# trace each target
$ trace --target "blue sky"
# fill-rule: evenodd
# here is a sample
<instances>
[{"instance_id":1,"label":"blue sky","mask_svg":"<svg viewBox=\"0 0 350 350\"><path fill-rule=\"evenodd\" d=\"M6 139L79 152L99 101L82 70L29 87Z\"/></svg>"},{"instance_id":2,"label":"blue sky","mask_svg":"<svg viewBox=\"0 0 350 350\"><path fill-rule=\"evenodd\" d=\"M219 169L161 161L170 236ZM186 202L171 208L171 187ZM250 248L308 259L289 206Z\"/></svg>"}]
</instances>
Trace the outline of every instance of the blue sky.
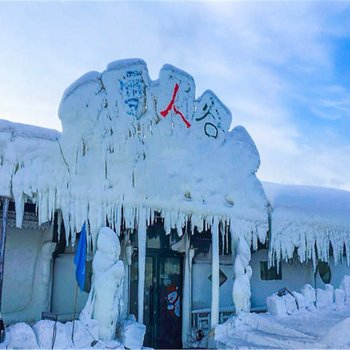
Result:
<instances>
[{"instance_id":1,"label":"blue sky","mask_svg":"<svg viewBox=\"0 0 350 350\"><path fill-rule=\"evenodd\" d=\"M263 180L278 182L326 186L350 190L350 3L342 2L180 2L0 2L0 118L48 127L62 129L56 112L64 90L81 75L92 70L103 71L109 62L122 58L141 57L147 62L151 78L156 79L163 63L170 63L190 73L196 81L198 97L205 89L212 89L232 111L234 125L244 125L257 144L262 163L258 176Z\"/></svg>"}]
</instances>

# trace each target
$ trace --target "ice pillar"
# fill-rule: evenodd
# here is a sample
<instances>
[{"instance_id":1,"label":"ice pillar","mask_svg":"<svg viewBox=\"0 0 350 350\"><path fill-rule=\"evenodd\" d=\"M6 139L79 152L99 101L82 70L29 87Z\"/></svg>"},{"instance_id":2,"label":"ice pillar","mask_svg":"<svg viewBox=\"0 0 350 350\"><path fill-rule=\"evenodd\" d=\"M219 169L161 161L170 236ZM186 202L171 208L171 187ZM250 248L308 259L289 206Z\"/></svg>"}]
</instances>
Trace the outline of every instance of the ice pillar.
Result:
<instances>
[{"instance_id":1,"label":"ice pillar","mask_svg":"<svg viewBox=\"0 0 350 350\"><path fill-rule=\"evenodd\" d=\"M138 228L138 322L142 324L143 322L144 300L145 273L146 246L146 232L147 228L146 223L146 212L144 208L141 208L139 213Z\"/></svg>"},{"instance_id":2,"label":"ice pillar","mask_svg":"<svg viewBox=\"0 0 350 350\"><path fill-rule=\"evenodd\" d=\"M191 319L192 307L191 303L192 297L192 262L194 255L194 249L190 249L190 239L186 232L185 256L184 277L183 300L182 328L182 338L183 348L187 347L186 344L190 333L191 323Z\"/></svg>"},{"instance_id":3,"label":"ice pillar","mask_svg":"<svg viewBox=\"0 0 350 350\"><path fill-rule=\"evenodd\" d=\"M214 218L211 230L212 238L212 252L211 250L212 256L212 290L211 311L211 329L219 323L219 264L219 225L218 220L215 216Z\"/></svg>"},{"instance_id":4,"label":"ice pillar","mask_svg":"<svg viewBox=\"0 0 350 350\"><path fill-rule=\"evenodd\" d=\"M234 272L233 295L233 300L235 307L237 316L250 311L250 298L251 296L250 281L252 274L252 270L249 264L251 258L250 247L244 237L240 237L238 240L236 250L236 255L234 263Z\"/></svg>"}]
</instances>

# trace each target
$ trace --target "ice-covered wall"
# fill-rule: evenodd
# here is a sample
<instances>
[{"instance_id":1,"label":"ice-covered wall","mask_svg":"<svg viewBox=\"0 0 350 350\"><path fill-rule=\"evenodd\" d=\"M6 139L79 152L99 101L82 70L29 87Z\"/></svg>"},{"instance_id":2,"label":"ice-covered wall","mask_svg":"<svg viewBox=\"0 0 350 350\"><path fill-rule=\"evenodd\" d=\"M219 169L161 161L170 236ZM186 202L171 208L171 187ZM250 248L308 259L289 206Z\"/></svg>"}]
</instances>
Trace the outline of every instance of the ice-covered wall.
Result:
<instances>
[{"instance_id":1,"label":"ice-covered wall","mask_svg":"<svg viewBox=\"0 0 350 350\"><path fill-rule=\"evenodd\" d=\"M261 185L255 175L260 163L259 155L253 141L243 127L236 127L230 132L231 113L209 89L196 99L194 80L190 75L170 65L166 65L161 69L158 80L151 81L144 61L137 59L112 62L103 73L91 72L81 77L65 91L58 111L63 127L61 138L57 135L43 138L34 135L34 141L25 135L15 134L0 129L0 158L1 182L0 195L13 195L18 207L18 227L21 223L21 209L27 196L33 198L37 204L40 223L49 220L55 209L61 209L67 235L74 244L76 232L80 230L84 221L89 221L91 239L95 242L98 229L107 223L118 233L121 225L131 228L140 226L139 217L145 217L148 223L152 223L155 210L161 212L167 234L175 227L181 235L183 228L191 218L192 230L196 225L201 232L204 220L208 227L216 220L226 231L229 226L238 234L243 235L256 246L258 237L264 241L267 230L266 199Z\"/></svg>"},{"instance_id":2,"label":"ice-covered wall","mask_svg":"<svg viewBox=\"0 0 350 350\"><path fill-rule=\"evenodd\" d=\"M55 243L52 242L52 229L50 226L46 231L30 228L32 229L21 230L14 228L8 228L6 246L4 270L3 295L3 300L2 311L4 318L7 323L22 321L31 321L40 319L42 311L50 311L50 305L52 269L52 254L55 248Z\"/></svg>"},{"instance_id":3,"label":"ice-covered wall","mask_svg":"<svg viewBox=\"0 0 350 350\"><path fill-rule=\"evenodd\" d=\"M346 253L346 262L350 264L350 192L332 189L305 186L280 185L268 183L262 183L271 204L271 230L269 260L271 264L292 258L295 250L301 262L312 261L315 269L318 260L329 261L330 248L331 246L335 264L344 260L344 249Z\"/></svg>"}]
</instances>

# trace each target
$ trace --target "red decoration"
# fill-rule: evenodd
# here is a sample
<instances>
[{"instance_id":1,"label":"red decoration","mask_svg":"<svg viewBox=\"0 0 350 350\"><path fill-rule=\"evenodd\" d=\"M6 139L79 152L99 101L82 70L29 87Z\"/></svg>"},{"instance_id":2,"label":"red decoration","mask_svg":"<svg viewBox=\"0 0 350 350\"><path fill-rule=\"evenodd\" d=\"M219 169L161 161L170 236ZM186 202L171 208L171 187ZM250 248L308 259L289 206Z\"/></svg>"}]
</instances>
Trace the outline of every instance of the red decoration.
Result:
<instances>
[{"instance_id":1,"label":"red decoration","mask_svg":"<svg viewBox=\"0 0 350 350\"><path fill-rule=\"evenodd\" d=\"M176 108L175 103L176 96L179 90L179 85L180 84L176 83L173 91L172 97L168 105L164 110L159 113L165 118L172 109L173 109L176 115L179 115L182 120L185 124L187 128L190 128L191 126L190 122L186 119L182 112Z\"/></svg>"}]
</instances>

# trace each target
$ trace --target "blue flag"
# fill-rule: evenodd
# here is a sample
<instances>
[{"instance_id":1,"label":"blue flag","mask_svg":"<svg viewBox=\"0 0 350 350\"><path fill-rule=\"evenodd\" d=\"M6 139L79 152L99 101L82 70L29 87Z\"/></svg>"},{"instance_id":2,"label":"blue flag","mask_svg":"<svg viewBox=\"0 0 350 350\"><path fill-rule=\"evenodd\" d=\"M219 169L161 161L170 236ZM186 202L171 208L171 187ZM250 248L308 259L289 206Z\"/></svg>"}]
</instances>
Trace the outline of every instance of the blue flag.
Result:
<instances>
[{"instance_id":1,"label":"blue flag","mask_svg":"<svg viewBox=\"0 0 350 350\"><path fill-rule=\"evenodd\" d=\"M86 242L86 227L85 223L84 223L81 231L79 240L78 245L74 259L74 262L76 266L76 279L80 289L81 290L83 291L85 283L86 267L85 268L86 256L87 245Z\"/></svg>"}]
</instances>

